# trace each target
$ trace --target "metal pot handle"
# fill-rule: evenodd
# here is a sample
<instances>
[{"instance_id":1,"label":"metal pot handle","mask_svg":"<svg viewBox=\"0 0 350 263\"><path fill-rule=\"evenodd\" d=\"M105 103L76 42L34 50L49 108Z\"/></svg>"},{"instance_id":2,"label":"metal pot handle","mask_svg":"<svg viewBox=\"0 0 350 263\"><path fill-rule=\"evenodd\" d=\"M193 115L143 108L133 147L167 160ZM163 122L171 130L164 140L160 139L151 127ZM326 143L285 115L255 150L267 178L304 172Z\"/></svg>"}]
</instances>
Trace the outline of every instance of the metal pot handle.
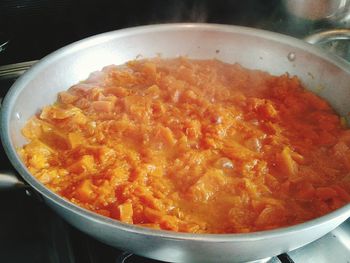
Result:
<instances>
[{"instance_id":1,"label":"metal pot handle","mask_svg":"<svg viewBox=\"0 0 350 263\"><path fill-rule=\"evenodd\" d=\"M13 171L1 171L0 174L0 190L10 189L17 188L21 188L29 186L19 179Z\"/></svg>"},{"instance_id":2,"label":"metal pot handle","mask_svg":"<svg viewBox=\"0 0 350 263\"><path fill-rule=\"evenodd\" d=\"M325 43L330 41L341 40L350 40L350 29L333 29L335 30L330 30L324 31L317 33L311 35L303 39L307 42L311 44L316 44L316 45Z\"/></svg>"},{"instance_id":3,"label":"metal pot handle","mask_svg":"<svg viewBox=\"0 0 350 263\"><path fill-rule=\"evenodd\" d=\"M343 59L347 62L350 63L350 48L348 44L347 46L347 43L339 41L340 40L350 40L350 29L332 29L334 30L321 31L323 32L316 33L305 38L303 39L307 42L314 45L320 46L321 48L325 48L332 53L337 56ZM330 44L332 45L327 45Z\"/></svg>"}]
</instances>

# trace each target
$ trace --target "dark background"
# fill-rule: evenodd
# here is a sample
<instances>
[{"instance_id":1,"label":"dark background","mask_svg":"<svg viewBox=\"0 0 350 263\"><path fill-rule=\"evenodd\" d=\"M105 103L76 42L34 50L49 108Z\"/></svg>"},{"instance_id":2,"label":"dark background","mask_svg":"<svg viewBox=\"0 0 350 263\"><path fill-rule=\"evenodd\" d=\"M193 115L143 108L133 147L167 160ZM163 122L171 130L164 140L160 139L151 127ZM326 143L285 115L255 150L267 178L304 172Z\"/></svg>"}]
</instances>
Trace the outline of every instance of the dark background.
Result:
<instances>
[{"instance_id":1,"label":"dark background","mask_svg":"<svg viewBox=\"0 0 350 263\"><path fill-rule=\"evenodd\" d=\"M39 59L53 51L68 44L86 37L100 33L127 27L147 24L181 22L206 22L241 25L271 30L297 36L302 36L316 25L304 23L300 24L297 20L286 16L281 0L218 0L214 1L206 0L146 0L142 1L124 0L35 0L0 0L0 43L9 40L6 50L0 53L0 65Z\"/></svg>"}]
</instances>

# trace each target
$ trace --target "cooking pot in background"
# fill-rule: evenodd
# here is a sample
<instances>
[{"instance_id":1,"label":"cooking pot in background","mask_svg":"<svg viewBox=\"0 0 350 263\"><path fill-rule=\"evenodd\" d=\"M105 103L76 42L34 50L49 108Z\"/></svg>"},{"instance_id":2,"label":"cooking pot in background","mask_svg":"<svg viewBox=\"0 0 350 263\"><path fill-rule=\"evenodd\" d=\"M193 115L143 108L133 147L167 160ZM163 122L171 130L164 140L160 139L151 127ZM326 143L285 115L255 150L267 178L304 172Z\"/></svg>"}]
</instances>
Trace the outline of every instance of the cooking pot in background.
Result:
<instances>
[{"instance_id":1,"label":"cooking pot in background","mask_svg":"<svg viewBox=\"0 0 350 263\"><path fill-rule=\"evenodd\" d=\"M326 20L332 22L339 22L344 21L350 19L350 0L283 0L284 5L287 12L297 17L302 18L308 20Z\"/></svg>"}]
</instances>

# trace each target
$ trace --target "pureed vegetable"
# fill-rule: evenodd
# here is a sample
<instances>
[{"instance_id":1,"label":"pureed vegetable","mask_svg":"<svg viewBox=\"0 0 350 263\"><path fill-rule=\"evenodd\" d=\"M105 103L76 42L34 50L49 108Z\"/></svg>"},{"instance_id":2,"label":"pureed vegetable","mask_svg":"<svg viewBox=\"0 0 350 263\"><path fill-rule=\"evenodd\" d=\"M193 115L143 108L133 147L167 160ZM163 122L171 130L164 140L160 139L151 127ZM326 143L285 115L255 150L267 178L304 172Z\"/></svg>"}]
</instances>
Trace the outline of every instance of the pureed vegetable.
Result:
<instances>
[{"instance_id":1,"label":"pureed vegetable","mask_svg":"<svg viewBox=\"0 0 350 263\"><path fill-rule=\"evenodd\" d=\"M108 66L100 72L95 72L86 80L59 94L56 104L42 108L41 113L29 120L23 130L23 134L30 141L19 152L30 171L46 186L74 203L103 215L125 222L153 228L196 233L243 233L276 228L296 224L325 214L350 202L350 131L345 128L344 122L323 99L304 89L297 78L286 75L272 76L264 72L245 69L238 64L232 65L215 60L157 59L132 61L123 66Z\"/></svg>"}]
</instances>

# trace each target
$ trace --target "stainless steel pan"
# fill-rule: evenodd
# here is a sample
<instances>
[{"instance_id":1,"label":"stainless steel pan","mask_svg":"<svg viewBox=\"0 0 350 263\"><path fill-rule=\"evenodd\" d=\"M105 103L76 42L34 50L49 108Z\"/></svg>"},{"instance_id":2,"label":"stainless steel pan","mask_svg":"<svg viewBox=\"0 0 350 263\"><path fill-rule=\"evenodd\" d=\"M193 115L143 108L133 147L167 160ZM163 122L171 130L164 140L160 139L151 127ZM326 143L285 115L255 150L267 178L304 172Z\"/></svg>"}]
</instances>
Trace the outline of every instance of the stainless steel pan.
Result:
<instances>
[{"instance_id":1,"label":"stainless steel pan","mask_svg":"<svg viewBox=\"0 0 350 263\"><path fill-rule=\"evenodd\" d=\"M183 262L236 262L251 261L276 255L302 246L322 236L336 227L350 216L350 204L320 218L295 226L268 231L245 234L188 234L154 230L126 224L96 214L74 205L46 188L32 176L21 161L16 151L25 141L20 131L27 119L44 106L55 101L57 93L86 78L92 72L110 64L121 64L138 56L153 57L160 54L164 57L174 57L180 55L187 55L192 58L205 59L215 58L231 63L239 63L248 68L265 70L273 74L282 74L286 72L299 77L310 90L317 92L329 101L340 114L347 117L350 110L350 66L346 62L300 40L270 32L234 26L202 24L169 24L139 27L115 31L95 36L72 44L57 51L43 59L16 81L8 93L2 106L1 133L3 144L8 156L15 168L26 182L43 196L47 204L70 223L82 231L112 246L119 247L143 256L166 261Z\"/></svg>"}]
</instances>

